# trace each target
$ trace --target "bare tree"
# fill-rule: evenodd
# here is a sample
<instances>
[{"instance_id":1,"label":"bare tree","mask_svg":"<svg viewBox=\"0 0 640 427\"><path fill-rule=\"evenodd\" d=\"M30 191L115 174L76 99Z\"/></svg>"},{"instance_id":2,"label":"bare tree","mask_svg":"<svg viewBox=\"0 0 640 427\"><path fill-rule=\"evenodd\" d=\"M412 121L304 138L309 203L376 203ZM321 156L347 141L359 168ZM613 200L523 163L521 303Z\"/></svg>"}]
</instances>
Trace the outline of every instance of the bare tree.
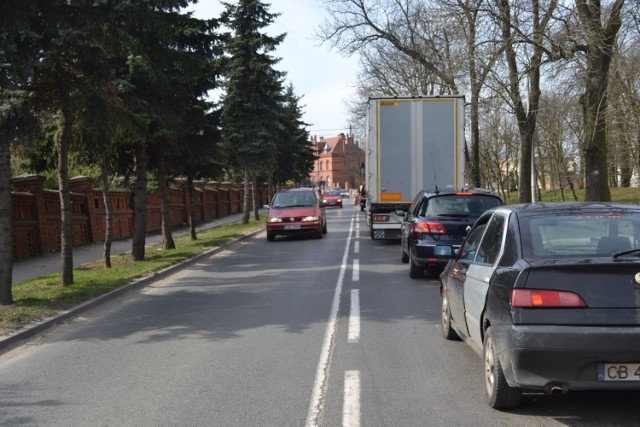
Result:
<instances>
[{"instance_id":1,"label":"bare tree","mask_svg":"<svg viewBox=\"0 0 640 427\"><path fill-rule=\"evenodd\" d=\"M550 0L543 10L540 0L530 0L530 3L523 2L517 3L506 0L496 0L497 10L496 17L501 28L506 60L508 68L508 82L506 89L517 121L520 137L518 198L521 203L532 202L532 188L531 177L533 172L532 165L533 147L540 96L540 89L541 71L547 50L544 46L546 35L550 28L550 23L557 6L557 0ZM526 99L522 92L526 86Z\"/></svg>"},{"instance_id":2,"label":"bare tree","mask_svg":"<svg viewBox=\"0 0 640 427\"><path fill-rule=\"evenodd\" d=\"M607 99L607 89L610 66L617 34L621 26L621 13L625 0L615 0L607 20L602 24L603 12L600 0L576 0L578 15L585 39L585 44L576 47L586 55L586 63L585 90L581 100L583 108L585 133L584 155L585 163L585 200L592 201L610 201L611 197L608 183L606 125Z\"/></svg>"}]
</instances>

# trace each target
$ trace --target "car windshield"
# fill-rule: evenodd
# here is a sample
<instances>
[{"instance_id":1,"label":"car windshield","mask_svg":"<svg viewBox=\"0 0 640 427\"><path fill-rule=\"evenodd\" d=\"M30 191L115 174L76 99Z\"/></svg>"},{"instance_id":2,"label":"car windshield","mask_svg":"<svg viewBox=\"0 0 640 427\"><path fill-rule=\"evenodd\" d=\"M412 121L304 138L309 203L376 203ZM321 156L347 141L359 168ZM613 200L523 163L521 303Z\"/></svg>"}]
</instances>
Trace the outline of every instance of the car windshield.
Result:
<instances>
[{"instance_id":1,"label":"car windshield","mask_svg":"<svg viewBox=\"0 0 640 427\"><path fill-rule=\"evenodd\" d=\"M526 258L611 256L616 253L627 251L640 247L640 214L596 213L591 212L578 215L566 215L522 218L520 222L524 256Z\"/></svg>"},{"instance_id":2,"label":"car windshield","mask_svg":"<svg viewBox=\"0 0 640 427\"><path fill-rule=\"evenodd\" d=\"M293 191L287 192L277 193L273 201L272 206L275 208L306 207L310 207L315 205L316 201L314 194L310 191Z\"/></svg>"},{"instance_id":3,"label":"car windshield","mask_svg":"<svg viewBox=\"0 0 640 427\"><path fill-rule=\"evenodd\" d=\"M444 195L431 198L421 211L419 215L424 217L447 216L459 216L464 217L475 216L479 216L485 211L491 208L496 207L501 205L501 201L497 198L493 197L477 195L472 196L464 195Z\"/></svg>"},{"instance_id":4,"label":"car windshield","mask_svg":"<svg viewBox=\"0 0 640 427\"><path fill-rule=\"evenodd\" d=\"M329 191L325 192L325 197L338 197L340 196L340 192L339 190L335 190L333 191Z\"/></svg>"}]
</instances>

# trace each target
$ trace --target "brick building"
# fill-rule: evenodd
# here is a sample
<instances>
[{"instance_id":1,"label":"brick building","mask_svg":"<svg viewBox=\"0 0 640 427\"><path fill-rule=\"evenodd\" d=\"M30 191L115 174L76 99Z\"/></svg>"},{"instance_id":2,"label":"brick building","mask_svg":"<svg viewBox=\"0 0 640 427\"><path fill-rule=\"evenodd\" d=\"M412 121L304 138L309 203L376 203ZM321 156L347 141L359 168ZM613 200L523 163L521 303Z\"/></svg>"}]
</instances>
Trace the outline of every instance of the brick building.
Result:
<instances>
[{"instance_id":1,"label":"brick building","mask_svg":"<svg viewBox=\"0 0 640 427\"><path fill-rule=\"evenodd\" d=\"M310 176L311 183L322 188L330 188L357 189L364 181L364 176L362 176L365 160L365 151L355 143L353 135L345 136L344 132L334 137L327 138L312 136L311 143L317 155L314 165L314 169Z\"/></svg>"}]
</instances>

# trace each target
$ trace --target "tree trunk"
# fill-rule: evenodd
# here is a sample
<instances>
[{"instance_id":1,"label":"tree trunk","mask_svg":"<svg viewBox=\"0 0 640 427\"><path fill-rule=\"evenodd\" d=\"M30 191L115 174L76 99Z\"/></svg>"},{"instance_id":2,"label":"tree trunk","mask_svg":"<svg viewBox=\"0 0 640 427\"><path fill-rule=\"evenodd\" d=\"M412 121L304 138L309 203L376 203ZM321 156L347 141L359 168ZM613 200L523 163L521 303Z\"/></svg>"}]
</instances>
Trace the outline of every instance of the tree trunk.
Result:
<instances>
[{"instance_id":1,"label":"tree trunk","mask_svg":"<svg viewBox=\"0 0 640 427\"><path fill-rule=\"evenodd\" d=\"M138 141L136 144L136 179L134 199L134 229L132 247L132 259L135 261L143 261L145 257L146 230L147 198L147 163L145 141Z\"/></svg>"},{"instance_id":2,"label":"tree trunk","mask_svg":"<svg viewBox=\"0 0 640 427\"><path fill-rule=\"evenodd\" d=\"M59 140L58 151L58 168L59 192L61 211L61 285L66 286L73 284L73 236L72 211L69 184L68 164L69 144L71 136L72 127L71 120L71 114L63 107L62 116L62 128Z\"/></svg>"},{"instance_id":3,"label":"tree trunk","mask_svg":"<svg viewBox=\"0 0 640 427\"><path fill-rule=\"evenodd\" d=\"M103 191L103 199L105 207L106 225L103 249L103 263L105 268L112 268L111 259L111 250L113 231L113 210L110 195L109 175L107 155L103 152L102 157L101 175Z\"/></svg>"},{"instance_id":4,"label":"tree trunk","mask_svg":"<svg viewBox=\"0 0 640 427\"><path fill-rule=\"evenodd\" d=\"M13 304L12 293L12 273L13 251L11 184L11 176L10 161L11 157L10 146L10 132L6 123L3 123L4 127L0 127L0 305L6 306Z\"/></svg>"},{"instance_id":5,"label":"tree trunk","mask_svg":"<svg viewBox=\"0 0 640 427\"><path fill-rule=\"evenodd\" d=\"M242 224L248 224L250 216L250 173L248 168L245 168L244 183L243 211Z\"/></svg>"},{"instance_id":6,"label":"tree trunk","mask_svg":"<svg viewBox=\"0 0 640 427\"><path fill-rule=\"evenodd\" d=\"M157 162L158 184L161 206L161 230L163 238L163 249L168 250L176 248L172 235L172 229L170 211L170 205L168 195L168 191L166 171L166 165L164 155L160 149L156 157Z\"/></svg>"},{"instance_id":7,"label":"tree trunk","mask_svg":"<svg viewBox=\"0 0 640 427\"><path fill-rule=\"evenodd\" d=\"M190 237L192 241L197 240L196 227L195 213L194 194L193 175L187 175L187 192L188 198L189 220Z\"/></svg>"},{"instance_id":8,"label":"tree trunk","mask_svg":"<svg viewBox=\"0 0 640 427\"><path fill-rule=\"evenodd\" d=\"M585 132L585 146L584 150L585 164L585 201L611 201L611 196L608 181L606 127L607 95L608 78L613 49L618 31L621 25L621 10L624 4L624 0L616 0L612 7L608 22L602 28L600 2L596 0L579 0L576 4L580 18L587 34L588 39L586 52L587 56L587 75L585 91L582 98Z\"/></svg>"},{"instance_id":9,"label":"tree trunk","mask_svg":"<svg viewBox=\"0 0 640 427\"><path fill-rule=\"evenodd\" d=\"M259 221L260 219L259 207L258 202L258 193L257 178L256 174L253 174L252 179L252 201L254 216L255 221Z\"/></svg>"},{"instance_id":10,"label":"tree trunk","mask_svg":"<svg viewBox=\"0 0 640 427\"><path fill-rule=\"evenodd\" d=\"M546 29L543 24L555 8L550 5L545 17L541 19L539 4L538 0L532 0L532 8L534 17L533 28L533 54L530 59L527 74L529 85L526 107L520 89L522 81L521 74L518 67L516 46L519 40L515 40L512 32L511 7L509 0L499 0L500 14L500 22L502 30L502 39L505 45L505 51L509 72L509 96L513 104L520 136L520 151L518 187L519 203L530 203L532 199L532 177L533 169L532 165L533 155L532 151L540 96L540 77L543 49L542 42L545 36Z\"/></svg>"}]
</instances>

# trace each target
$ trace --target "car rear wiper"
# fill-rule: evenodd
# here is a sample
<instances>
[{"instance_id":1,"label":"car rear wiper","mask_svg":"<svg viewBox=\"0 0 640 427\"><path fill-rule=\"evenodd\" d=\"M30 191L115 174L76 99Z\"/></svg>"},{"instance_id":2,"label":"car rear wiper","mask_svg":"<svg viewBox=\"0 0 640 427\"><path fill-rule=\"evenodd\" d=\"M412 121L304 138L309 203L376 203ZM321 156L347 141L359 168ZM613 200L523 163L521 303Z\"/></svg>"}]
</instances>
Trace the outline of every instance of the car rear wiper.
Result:
<instances>
[{"instance_id":1,"label":"car rear wiper","mask_svg":"<svg viewBox=\"0 0 640 427\"><path fill-rule=\"evenodd\" d=\"M618 252L612 254L612 258L615 259L622 256L629 255L636 255L636 256L640 255L640 248L635 248L637 249L634 249Z\"/></svg>"}]
</instances>

